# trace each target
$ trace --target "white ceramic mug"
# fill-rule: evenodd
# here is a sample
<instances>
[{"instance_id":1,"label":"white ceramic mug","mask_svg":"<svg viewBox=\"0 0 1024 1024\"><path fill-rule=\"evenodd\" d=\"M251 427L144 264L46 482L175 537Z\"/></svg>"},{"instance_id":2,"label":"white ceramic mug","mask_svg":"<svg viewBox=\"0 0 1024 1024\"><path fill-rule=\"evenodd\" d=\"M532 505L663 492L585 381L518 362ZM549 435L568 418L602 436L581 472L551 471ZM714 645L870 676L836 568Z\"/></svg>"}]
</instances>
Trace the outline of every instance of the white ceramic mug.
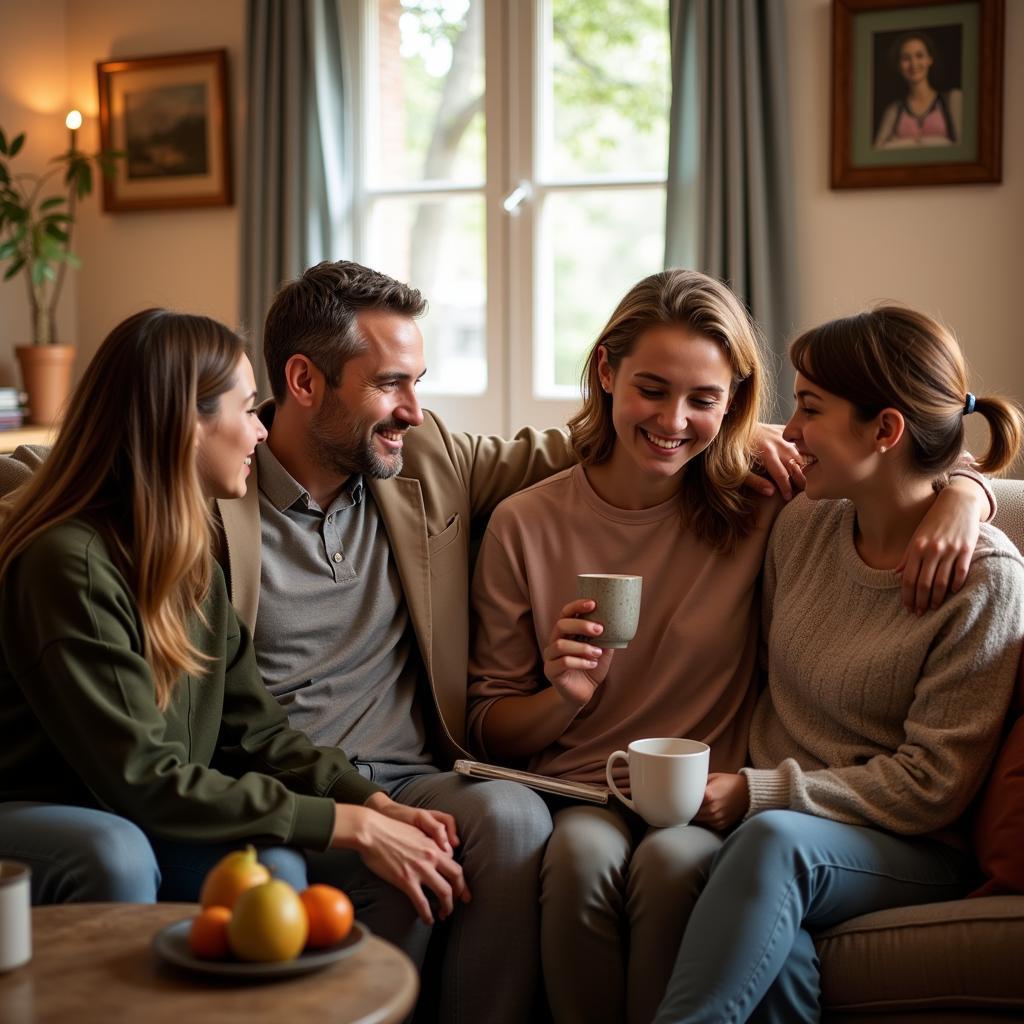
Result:
<instances>
[{"instance_id":1,"label":"white ceramic mug","mask_svg":"<svg viewBox=\"0 0 1024 1024\"><path fill-rule=\"evenodd\" d=\"M10 860L0 860L0 972L9 971L28 963L31 958L30 869L26 864Z\"/></svg>"},{"instance_id":2,"label":"white ceramic mug","mask_svg":"<svg viewBox=\"0 0 1024 1024\"><path fill-rule=\"evenodd\" d=\"M663 827L688 824L697 812L703 800L708 775L709 746L701 741L676 738L648 738L629 743L628 752L617 750L611 754L606 765L606 778L609 787L620 800L652 826ZM620 791L613 778L612 768L618 758L628 762L632 800Z\"/></svg>"}]
</instances>

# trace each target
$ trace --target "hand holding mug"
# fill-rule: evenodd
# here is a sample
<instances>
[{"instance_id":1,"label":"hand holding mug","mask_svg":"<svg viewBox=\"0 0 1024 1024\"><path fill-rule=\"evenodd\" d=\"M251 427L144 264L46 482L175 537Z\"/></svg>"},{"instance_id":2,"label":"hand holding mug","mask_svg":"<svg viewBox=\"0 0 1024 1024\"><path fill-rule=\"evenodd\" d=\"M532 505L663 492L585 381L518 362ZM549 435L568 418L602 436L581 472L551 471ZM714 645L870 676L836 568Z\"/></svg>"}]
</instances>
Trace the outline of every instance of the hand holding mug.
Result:
<instances>
[{"instance_id":1,"label":"hand holding mug","mask_svg":"<svg viewBox=\"0 0 1024 1024\"><path fill-rule=\"evenodd\" d=\"M749 792L746 776L741 774L719 773L709 774L702 804L694 818L694 822L718 831L723 831L742 819L747 812L750 803Z\"/></svg>"},{"instance_id":2,"label":"hand holding mug","mask_svg":"<svg viewBox=\"0 0 1024 1024\"><path fill-rule=\"evenodd\" d=\"M578 708L585 706L607 676L614 650L597 648L591 641L601 635L604 627L599 623L581 617L595 610L595 601L590 599L577 599L564 606L543 652L545 675L559 695L568 705Z\"/></svg>"},{"instance_id":3,"label":"hand holding mug","mask_svg":"<svg viewBox=\"0 0 1024 1024\"><path fill-rule=\"evenodd\" d=\"M702 804L707 783L710 747L701 741L679 738L648 738L629 743L628 751L615 751L607 758L606 779L609 787L618 798L653 827L666 827L689 824ZM619 758L628 762L631 797L625 796L618 787L613 776L613 766Z\"/></svg>"}]
</instances>

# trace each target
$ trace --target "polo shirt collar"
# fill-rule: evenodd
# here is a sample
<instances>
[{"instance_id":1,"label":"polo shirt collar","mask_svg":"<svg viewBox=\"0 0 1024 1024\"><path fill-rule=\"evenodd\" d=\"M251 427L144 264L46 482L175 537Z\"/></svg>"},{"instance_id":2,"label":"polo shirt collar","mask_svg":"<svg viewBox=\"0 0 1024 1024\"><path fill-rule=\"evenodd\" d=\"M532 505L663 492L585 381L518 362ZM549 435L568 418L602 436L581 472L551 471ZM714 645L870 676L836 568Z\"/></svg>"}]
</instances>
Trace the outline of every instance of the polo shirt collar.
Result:
<instances>
[{"instance_id":1,"label":"polo shirt collar","mask_svg":"<svg viewBox=\"0 0 1024 1024\"><path fill-rule=\"evenodd\" d=\"M278 512L283 512L297 505L305 511L316 508L307 490L300 485L280 463L266 444L259 444L256 450L259 489ZM331 509L317 511L328 512L336 509L359 505L363 501L365 486L362 474L352 474L333 503Z\"/></svg>"}]
</instances>

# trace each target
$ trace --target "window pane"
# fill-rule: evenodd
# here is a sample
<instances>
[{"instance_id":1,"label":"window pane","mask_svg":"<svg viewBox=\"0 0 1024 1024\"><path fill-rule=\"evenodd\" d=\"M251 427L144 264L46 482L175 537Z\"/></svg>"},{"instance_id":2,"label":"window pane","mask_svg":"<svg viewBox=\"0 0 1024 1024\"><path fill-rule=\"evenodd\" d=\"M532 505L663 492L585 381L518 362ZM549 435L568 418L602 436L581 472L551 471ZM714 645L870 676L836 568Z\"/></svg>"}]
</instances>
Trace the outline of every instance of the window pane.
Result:
<instances>
[{"instance_id":1,"label":"window pane","mask_svg":"<svg viewBox=\"0 0 1024 1024\"><path fill-rule=\"evenodd\" d=\"M466 394L483 393L487 383L485 332L486 287L485 212L482 196L423 199L379 198L373 201L368 227L367 264L420 289L429 304L428 312L419 322L424 338L428 373L420 387L421 391Z\"/></svg>"},{"instance_id":2,"label":"window pane","mask_svg":"<svg viewBox=\"0 0 1024 1024\"><path fill-rule=\"evenodd\" d=\"M444 180L472 183L483 182L485 175L483 0L378 0L378 20L377 109L371 128L370 173L371 184L405 184L427 180Z\"/></svg>"},{"instance_id":3,"label":"window pane","mask_svg":"<svg viewBox=\"0 0 1024 1024\"><path fill-rule=\"evenodd\" d=\"M670 86L667 0L550 0L550 37L546 50L550 58L545 81L546 127L542 144L544 175L550 180L606 173L631 176L637 173L666 173Z\"/></svg>"},{"instance_id":4,"label":"window pane","mask_svg":"<svg viewBox=\"0 0 1024 1024\"><path fill-rule=\"evenodd\" d=\"M536 379L540 395L578 394L583 358L618 302L634 283L663 267L665 198L663 187L632 190L578 191L550 194L544 204L542 237L546 251L542 253L541 297L541 320Z\"/></svg>"}]
</instances>

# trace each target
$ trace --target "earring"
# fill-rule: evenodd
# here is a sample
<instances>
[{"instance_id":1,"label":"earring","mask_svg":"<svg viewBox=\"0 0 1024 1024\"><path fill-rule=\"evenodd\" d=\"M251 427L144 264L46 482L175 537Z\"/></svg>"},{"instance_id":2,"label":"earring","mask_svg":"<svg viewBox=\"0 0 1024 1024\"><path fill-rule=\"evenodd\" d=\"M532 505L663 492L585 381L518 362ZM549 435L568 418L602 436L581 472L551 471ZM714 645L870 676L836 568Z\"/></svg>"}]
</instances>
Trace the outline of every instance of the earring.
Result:
<instances>
[{"instance_id":1,"label":"earring","mask_svg":"<svg viewBox=\"0 0 1024 1024\"><path fill-rule=\"evenodd\" d=\"M879 454L884 454L887 450L887 446L885 445L880 445L878 449Z\"/></svg>"}]
</instances>

